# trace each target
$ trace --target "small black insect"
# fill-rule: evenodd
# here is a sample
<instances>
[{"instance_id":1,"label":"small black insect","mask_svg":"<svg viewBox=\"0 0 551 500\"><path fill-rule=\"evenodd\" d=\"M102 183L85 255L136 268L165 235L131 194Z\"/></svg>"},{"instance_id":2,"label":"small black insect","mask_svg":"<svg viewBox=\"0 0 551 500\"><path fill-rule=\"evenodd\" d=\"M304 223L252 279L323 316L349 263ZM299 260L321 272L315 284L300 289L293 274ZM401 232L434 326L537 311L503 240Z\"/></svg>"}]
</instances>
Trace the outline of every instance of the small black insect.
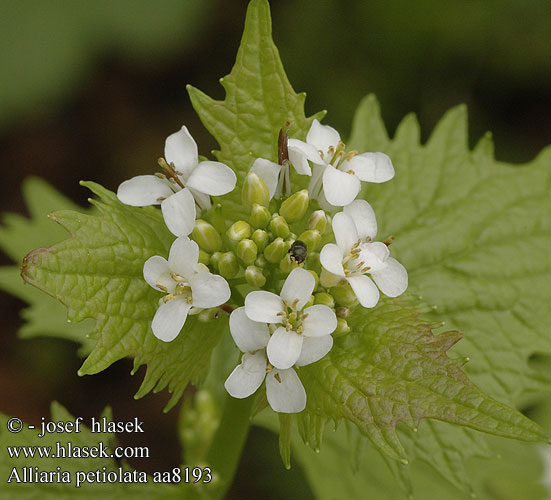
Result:
<instances>
[{"instance_id":1,"label":"small black insect","mask_svg":"<svg viewBox=\"0 0 551 500\"><path fill-rule=\"evenodd\" d=\"M290 258L299 264L303 263L306 259L307 255L307 246L304 242L300 240L294 241L289 250Z\"/></svg>"}]
</instances>

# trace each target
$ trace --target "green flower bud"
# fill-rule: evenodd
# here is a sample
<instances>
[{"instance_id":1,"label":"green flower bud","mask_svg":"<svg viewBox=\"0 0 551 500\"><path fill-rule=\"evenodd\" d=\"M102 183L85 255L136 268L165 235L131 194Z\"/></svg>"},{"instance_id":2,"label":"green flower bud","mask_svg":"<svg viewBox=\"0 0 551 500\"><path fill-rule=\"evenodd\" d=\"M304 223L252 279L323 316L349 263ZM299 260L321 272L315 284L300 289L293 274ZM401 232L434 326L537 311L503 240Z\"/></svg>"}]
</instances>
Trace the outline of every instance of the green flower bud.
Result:
<instances>
[{"instance_id":1,"label":"green flower bud","mask_svg":"<svg viewBox=\"0 0 551 500\"><path fill-rule=\"evenodd\" d=\"M258 267L261 268L265 268L268 263L264 255L259 255L256 260L254 264Z\"/></svg>"},{"instance_id":2,"label":"green flower bud","mask_svg":"<svg viewBox=\"0 0 551 500\"><path fill-rule=\"evenodd\" d=\"M336 309L336 314L338 317L346 319L351 313L350 309L349 308L345 306L341 306Z\"/></svg>"},{"instance_id":3,"label":"green flower bud","mask_svg":"<svg viewBox=\"0 0 551 500\"><path fill-rule=\"evenodd\" d=\"M267 207L269 204L269 194L268 189L262 179L254 172L249 172L244 181L242 191L242 202L246 207L251 208L254 203Z\"/></svg>"},{"instance_id":4,"label":"green flower bud","mask_svg":"<svg viewBox=\"0 0 551 500\"><path fill-rule=\"evenodd\" d=\"M248 284L252 286L258 287L262 287L266 282L266 278L262 272L257 266L249 265L245 271L245 278Z\"/></svg>"},{"instance_id":5,"label":"green flower bud","mask_svg":"<svg viewBox=\"0 0 551 500\"><path fill-rule=\"evenodd\" d=\"M308 254L308 264L310 268L315 268L319 266L320 266L320 256L319 252L313 252ZM320 283L321 281L321 275L320 277Z\"/></svg>"},{"instance_id":6,"label":"green flower bud","mask_svg":"<svg viewBox=\"0 0 551 500\"><path fill-rule=\"evenodd\" d=\"M209 263L210 263L211 266L213 266L213 268L218 269L218 262L220 258L223 254L220 252L215 252L211 255Z\"/></svg>"},{"instance_id":7,"label":"green flower bud","mask_svg":"<svg viewBox=\"0 0 551 500\"><path fill-rule=\"evenodd\" d=\"M337 327L333 334L334 338L336 336L343 335L349 333L351 329L350 328L347 322L344 318L337 318Z\"/></svg>"},{"instance_id":8,"label":"green flower bud","mask_svg":"<svg viewBox=\"0 0 551 500\"><path fill-rule=\"evenodd\" d=\"M271 263L278 263L285 255L287 251L286 245L282 238L278 237L265 248L263 254L267 261Z\"/></svg>"},{"instance_id":9,"label":"green flower bud","mask_svg":"<svg viewBox=\"0 0 551 500\"><path fill-rule=\"evenodd\" d=\"M320 282L324 288L330 288L335 287L338 285L346 281L341 277L333 274L329 272L322 268L320 276Z\"/></svg>"},{"instance_id":10,"label":"green flower bud","mask_svg":"<svg viewBox=\"0 0 551 500\"><path fill-rule=\"evenodd\" d=\"M284 201L281 205L279 213L290 223L296 222L303 218L308 208L309 202L308 189L304 189L295 193Z\"/></svg>"},{"instance_id":11,"label":"green flower bud","mask_svg":"<svg viewBox=\"0 0 551 500\"><path fill-rule=\"evenodd\" d=\"M246 221L241 220L234 223L227 231L227 235L229 239L235 242L238 242L246 238L250 238L251 234L251 227Z\"/></svg>"},{"instance_id":12,"label":"green flower bud","mask_svg":"<svg viewBox=\"0 0 551 500\"><path fill-rule=\"evenodd\" d=\"M281 260L279 264L280 269L284 272L288 273L292 270L297 267L299 267L298 263L293 259L291 259L291 257L289 253L287 253Z\"/></svg>"},{"instance_id":13,"label":"green flower bud","mask_svg":"<svg viewBox=\"0 0 551 500\"><path fill-rule=\"evenodd\" d=\"M204 264L206 267L210 263L211 255L203 250L201 248L199 252L199 257L198 262Z\"/></svg>"},{"instance_id":14,"label":"green flower bud","mask_svg":"<svg viewBox=\"0 0 551 500\"><path fill-rule=\"evenodd\" d=\"M200 248L208 252L212 252L219 251L222 247L222 238L215 228L207 222L201 219L197 219L193 230L190 236L196 241Z\"/></svg>"},{"instance_id":15,"label":"green flower bud","mask_svg":"<svg viewBox=\"0 0 551 500\"><path fill-rule=\"evenodd\" d=\"M218 308L208 308L210 309L205 309L198 314L197 317L199 321L204 322L209 322L215 319L216 319L218 312Z\"/></svg>"},{"instance_id":16,"label":"green flower bud","mask_svg":"<svg viewBox=\"0 0 551 500\"><path fill-rule=\"evenodd\" d=\"M290 233L289 227L284 217L280 215L275 215L270 222L270 230L276 237L280 237L284 239L288 237Z\"/></svg>"},{"instance_id":17,"label":"green flower bud","mask_svg":"<svg viewBox=\"0 0 551 500\"><path fill-rule=\"evenodd\" d=\"M317 230L322 235L327 226L327 218L325 212L322 210L317 210L312 213L309 219L308 224L308 228L312 230Z\"/></svg>"},{"instance_id":18,"label":"green flower bud","mask_svg":"<svg viewBox=\"0 0 551 500\"><path fill-rule=\"evenodd\" d=\"M256 228L263 229L267 226L271 219L271 214L268 208L257 203L254 203L252 207L249 221L252 227Z\"/></svg>"},{"instance_id":19,"label":"green flower bud","mask_svg":"<svg viewBox=\"0 0 551 500\"><path fill-rule=\"evenodd\" d=\"M309 307L313 305L314 305L315 298L312 294L309 299L306 303L304 307L305 308Z\"/></svg>"},{"instance_id":20,"label":"green flower bud","mask_svg":"<svg viewBox=\"0 0 551 500\"><path fill-rule=\"evenodd\" d=\"M221 276L227 279L230 279L236 276L239 270L239 265L236 257L234 253L230 252L227 252L222 254L218 260L218 270Z\"/></svg>"},{"instance_id":21,"label":"green flower bud","mask_svg":"<svg viewBox=\"0 0 551 500\"><path fill-rule=\"evenodd\" d=\"M309 269L308 272L314 277L315 281L315 283L313 291L314 291L317 289L319 282L319 278L318 274L314 271Z\"/></svg>"},{"instance_id":22,"label":"green flower bud","mask_svg":"<svg viewBox=\"0 0 551 500\"><path fill-rule=\"evenodd\" d=\"M312 252L316 250L319 245L321 240L321 236L318 230L312 230L308 229L299 235L298 239L304 242L307 246L308 252Z\"/></svg>"},{"instance_id":23,"label":"green flower bud","mask_svg":"<svg viewBox=\"0 0 551 500\"><path fill-rule=\"evenodd\" d=\"M262 252L268 243L269 241L269 237L267 232L261 229L256 229L253 233L251 237L252 241L254 241L256 245L259 252Z\"/></svg>"},{"instance_id":24,"label":"green flower bud","mask_svg":"<svg viewBox=\"0 0 551 500\"><path fill-rule=\"evenodd\" d=\"M325 305L331 308L334 308L335 304L334 298L329 294L324 292L319 293L315 294L315 298L314 303L317 304Z\"/></svg>"},{"instance_id":25,"label":"green flower bud","mask_svg":"<svg viewBox=\"0 0 551 500\"><path fill-rule=\"evenodd\" d=\"M249 265L253 264L257 256L257 247L254 241L250 239L242 239L238 244L236 253L238 257L245 265Z\"/></svg>"},{"instance_id":26,"label":"green flower bud","mask_svg":"<svg viewBox=\"0 0 551 500\"><path fill-rule=\"evenodd\" d=\"M226 227L225 217L223 209L221 203L216 203L218 204L214 205L210 211L211 216L210 217L211 222L215 229L221 234L225 231Z\"/></svg>"},{"instance_id":27,"label":"green flower bud","mask_svg":"<svg viewBox=\"0 0 551 500\"><path fill-rule=\"evenodd\" d=\"M340 305L350 307L356 305L358 301L356 296L350 285L347 283L343 285L336 286L330 289L330 293L334 298L336 303Z\"/></svg>"}]
</instances>

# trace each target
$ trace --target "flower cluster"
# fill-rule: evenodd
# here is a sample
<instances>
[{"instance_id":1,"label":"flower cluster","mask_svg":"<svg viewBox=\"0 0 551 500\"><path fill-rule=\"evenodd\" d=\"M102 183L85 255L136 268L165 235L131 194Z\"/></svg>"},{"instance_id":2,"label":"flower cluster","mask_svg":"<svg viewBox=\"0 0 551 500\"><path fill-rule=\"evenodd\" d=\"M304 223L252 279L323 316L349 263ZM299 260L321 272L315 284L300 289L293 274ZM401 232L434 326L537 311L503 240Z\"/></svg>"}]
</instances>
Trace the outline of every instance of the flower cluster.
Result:
<instances>
[{"instance_id":1,"label":"flower cluster","mask_svg":"<svg viewBox=\"0 0 551 500\"><path fill-rule=\"evenodd\" d=\"M266 398L274 411L288 413L301 412L306 406L306 393L298 374L300 367L316 362L332 350L334 336L346 334L350 330L347 319L355 307L373 308L377 303L381 292L390 297L401 295L408 286L407 270L389 254L389 242L376 242L377 224L374 211L367 201L357 198L362 182L386 182L394 177L394 169L390 158L382 153L360 153L347 150L337 131L314 120L304 142L280 132L278 143L278 162L257 157L241 185L242 219L228 221L223 198L218 201L211 198L229 194L235 189L237 178L231 168L221 162L199 161L197 146L186 127L168 137L165 146L165 157L158 160L163 173L135 177L120 184L117 194L121 202L134 206L160 205L167 228L176 236L167 259L154 255L145 262L143 271L145 282L163 294L152 322L152 331L161 341L170 342L176 338L190 314L198 314L199 320L210 321L222 311L229 314L230 333L242 354L241 361L225 381L225 388L232 397L243 398L253 395L265 380ZM307 189L292 190L300 182L300 176L310 177Z\"/></svg>"}]
</instances>

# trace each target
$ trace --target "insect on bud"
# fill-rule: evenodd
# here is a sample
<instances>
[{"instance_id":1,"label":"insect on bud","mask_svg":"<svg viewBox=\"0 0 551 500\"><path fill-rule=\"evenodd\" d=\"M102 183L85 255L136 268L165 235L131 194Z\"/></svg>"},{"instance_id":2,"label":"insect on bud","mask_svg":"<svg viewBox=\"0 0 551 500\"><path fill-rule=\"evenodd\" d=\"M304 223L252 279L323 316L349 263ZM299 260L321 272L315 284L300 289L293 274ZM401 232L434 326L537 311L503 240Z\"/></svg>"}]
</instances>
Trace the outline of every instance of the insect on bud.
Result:
<instances>
[{"instance_id":1,"label":"insect on bud","mask_svg":"<svg viewBox=\"0 0 551 500\"><path fill-rule=\"evenodd\" d=\"M263 229L267 226L271 219L271 214L268 208L257 203L253 203L251 213L249 221L252 227L260 229Z\"/></svg>"},{"instance_id":2,"label":"insect on bud","mask_svg":"<svg viewBox=\"0 0 551 500\"><path fill-rule=\"evenodd\" d=\"M196 241L200 248L210 253L218 251L222 248L223 243L220 235L216 229L209 223L201 219L197 219L193 230L190 236Z\"/></svg>"},{"instance_id":3,"label":"insect on bud","mask_svg":"<svg viewBox=\"0 0 551 500\"><path fill-rule=\"evenodd\" d=\"M239 265L236 256L231 252L226 252L221 255L218 260L218 269L221 276L227 279L230 279L236 276L239 270Z\"/></svg>"},{"instance_id":4,"label":"insect on bud","mask_svg":"<svg viewBox=\"0 0 551 500\"><path fill-rule=\"evenodd\" d=\"M308 189L304 189L295 193L284 201L281 205L279 213L289 222L292 223L301 220L304 216L308 208L309 202Z\"/></svg>"},{"instance_id":5,"label":"insect on bud","mask_svg":"<svg viewBox=\"0 0 551 500\"><path fill-rule=\"evenodd\" d=\"M269 204L269 192L263 180L254 172L249 172L244 181L242 191L242 201L244 206L251 208L255 203L267 207Z\"/></svg>"},{"instance_id":6,"label":"insect on bud","mask_svg":"<svg viewBox=\"0 0 551 500\"><path fill-rule=\"evenodd\" d=\"M276 237L280 237L284 239L290 234L289 228L285 218L280 215L275 215L270 222L270 230Z\"/></svg>"},{"instance_id":7,"label":"insect on bud","mask_svg":"<svg viewBox=\"0 0 551 500\"><path fill-rule=\"evenodd\" d=\"M241 220L236 222L227 230L227 235L231 241L238 242L243 239L251 237L251 227L246 221Z\"/></svg>"},{"instance_id":8,"label":"insect on bud","mask_svg":"<svg viewBox=\"0 0 551 500\"><path fill-rule=\"evenodd\" d=\"M317 230L321 234L323 234L327 226L327 218L325 212L322 210L317 210L312 213L309 219L308 224L308 228L312 230Z\"/></svg>"},{"instance_id":9,"label":"insect on bud","mask_svg":"<svg viewBox=\"0 0 551 500\"><path fill-rule=\"evenodd\" d=\"M253 264L256 259L258 251L255 242L250 239L243 239L238 243L236 252L238 257L245 265L249 265Z\"/></svg>"},{"instance_id":10,"label":"insect on bud","mask_svg":"<svg viewBox=\"0 0 551 500\"><path fill-rule=\"evenodd\" d=\"M309 229L300 234L298 239L302 241L306 244L308 251L311 252L315 251L319 245L321 240L321 236L319 231Z\"/></svg>"},{"instance_id":11,"label":"insect on bud","mask_svg":"<svg viewBox=\"0 0 551 500\"><path fill-rule=\"evenodd\" d=\"M252 286L261 287L266 283L266 278L263 274L261 270L257 267L253 265L249 265L245 271L245 278L248 284Z\"/></svg>"}]
</instances>

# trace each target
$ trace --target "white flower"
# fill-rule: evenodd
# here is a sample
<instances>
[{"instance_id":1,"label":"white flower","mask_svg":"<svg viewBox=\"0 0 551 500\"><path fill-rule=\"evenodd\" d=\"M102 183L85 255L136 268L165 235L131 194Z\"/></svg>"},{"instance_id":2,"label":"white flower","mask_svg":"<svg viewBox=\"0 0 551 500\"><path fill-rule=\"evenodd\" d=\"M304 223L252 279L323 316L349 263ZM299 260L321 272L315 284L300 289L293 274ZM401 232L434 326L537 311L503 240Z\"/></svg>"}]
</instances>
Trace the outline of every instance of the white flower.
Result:
<instances>
[{"instance_id":1,"label":"white flower","mask_svg":"<svg viewBox=\"0 0 551 500\"><path fill-rule=\"evenodd\" d=\"M224 303L229 299L231 294L229 286L224 278L210 273L204 265L198 264L199 250L198 246L195 242L184 236L176 239L170 249L168 261L160 256L153 256L144 263L143 273L145 281L154 288L167 294L160 302L160 305L152 321L152 329L155 336L161 340L169 342L176 338L181 330L191 309L199 309L215 307Z\"/></svg>"},{"instance_id":2,"label":"white flower","mask_svg":"<svg viewBox=\"0 0 551 500\"><path fill-rule=\"evenodd\" d=\"M244 306L232 311L230 318L230 332L238 348L244 353L240 363L232 372L225 382L225 388L232 397L245 398L254 393L266 378L266 393L268 401L274 411L285 413L294 413L302 411L305 407L306 401L306 394L303 386L294 368L278 369L267 361L266 348L270 340L268 324L254 321L248 318ZM304 366L322 358L332 348L332 336L327 336L312 338L305 338L301 354L294 366Z\"/></svg>"},{"instance_id":3,"label":"white flower","mask_svg":"<svg viewBox=\"0 0 551 500\"><path fill-rule=\"evenodd\" d=\"M197 145L184 125L181 130L169 136L165 143L165 158L169 165L165 170L169 177L164 176L146 175L137 176L122 183L118 188L117 195L120 201L128 205L137 206L160 205L166 225L171 232L177 236L187 236L193 229L196 216L196 210L195 203L201 209L205 210L211 208L211 201L210 196L220 196L228 193L234 189L236 184L236 175L229 167L220 162L206 161L199 163Z\"/></svg>"},{"instance_id":4,"label":"white flower","mask_svg":"<svg viewBox=\"0 0 551 500\"><path fill-rule=\"evenodd\" d=\"M336 244L325 244L320 253L320 260L324 269L337 276L346 279L352 288L361 305L365 307L374 307L379 299L379 289L389 297L397 297L405 291L408 285L408 277L406 269L397 261L390 256L388 246L381 242L371 242L377 232L377 225L374 212L371 206L365 200L356 200L334 216L332 223ZM372 279L364 274L369 273Z\"/></svg>"},{"instance_id":5,"label":"white flower","mask_svg":"<svg viewBox=\"0 0 551 500\"><path fill-rule=\"evenodd\" d=\"M304 170L308 165L308 160L315 164L309 187L310 198L317 198L322 206L328 208L348 205L356 198L361 186L361 181L377 183L385 182L393 178L394 170L391 160L386 154L378 152L357 154L356 150L345 153L345 146L336 130L329 126L321 125L318 120L314 119L305 142L295 139L289 139L288 143L289 157L296 169L299 164Z\"/></svg>"},{"instance_id":6,"label":"white flower","mask_svg":"<svg viewBox=\"0 0 551 500\"><path fill-rule=\"evenodd\" d=\"M248 294L245 300L245 311L249 319L254 321L273 324L276 329L271 336L267 345L267 353L270 364L279 369L286 369L295 365L300 358L306 339L326 337L325 343L331 348L332 342L330 335L337 327L337 320L334 311L324 305L314 305L302 310L313 292L315 281L311 273L301 268L296 268L288 276L282 288L280 296L267 291L255 291Z\"/></svg>"}]
</instances>

